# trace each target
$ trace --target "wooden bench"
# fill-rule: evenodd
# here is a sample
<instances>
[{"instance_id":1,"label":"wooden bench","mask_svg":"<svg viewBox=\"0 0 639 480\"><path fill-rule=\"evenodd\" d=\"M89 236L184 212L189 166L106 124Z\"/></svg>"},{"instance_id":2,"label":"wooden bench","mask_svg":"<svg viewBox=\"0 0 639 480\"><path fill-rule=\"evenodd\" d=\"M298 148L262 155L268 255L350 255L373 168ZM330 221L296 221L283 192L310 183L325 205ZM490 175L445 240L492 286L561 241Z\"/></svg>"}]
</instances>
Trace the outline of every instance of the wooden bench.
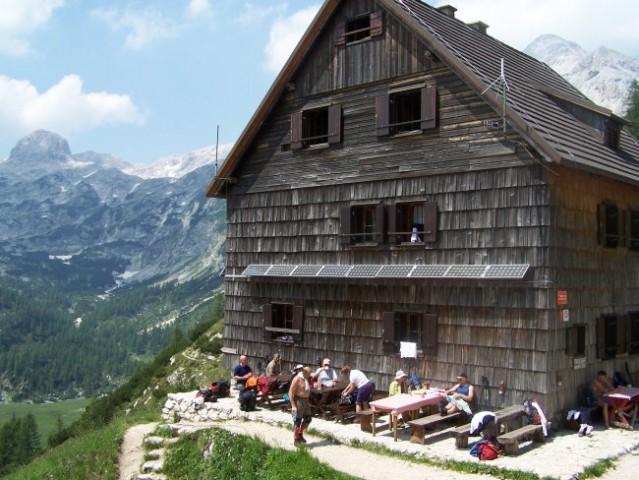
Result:
<instances>
[{"instance_id":1,"label":"wooden bench","mask_svg":"<svg viewBox=\"0 0 639 480\"><path fill-rule=\"evenodd\" d=\"M501 435L497 437L498 443L503 444L507 455L517 455L520 453L519 444L520 440L531 437L534 442L544 442L545 439L542 425L529 424L523 427Z\"/></svg>"},{"instance_id":2,"label":"wooden bench","mask_svg":"<svg viewBox=\"0 0 639 480\"><path fill-rule=\"evenodd\" d=\"M356 417L357 415L360 425L360 429L363 431L372 433L373 429L372 421L373 413L373 409L367 409L356 413Z\"/></svg>"},{"instance_id":3,"label":"wooden bench","mask_svg":"<svg viewBox=\"0 0 639 480\"><path fill-rule=\"evenodd\" d=\"M427 428L433 427L442 423L454 420L458 421L462 419L466 420L468 417L466 413L462 412L456 412L443 416L439 413L416 419L407 422L411 429L411 442L415 443L424 444L425 438L425 432Z\"/></svg>"},{"instance_id":4,"label":"wooden bench","mask_svg":"<svg viewBox=\"0 0 639 480\"><path fill-rule=\"evenodd\" d=\"M523 411L523 405L519 404L510 406L495 412L497 423L508 426L509 423L516 419L521 418ZM471 424L469 423L453 429L451 433L455 440L456 448L467 448L470 434L470 430ZM518 426L522 426L520 422Z\"/></svg>"},{"instance_id":5,"label":"wooden bench","mask_svg":"<svg viewBox=\"0 0 639 480\"><path fill-rule=\"evenodd\" d=\"M335 416L335 422L347 423L349 421L355 419L355 408L356 408L354 404L341 405L338 403L334 403L326 406L326 410Z\"/></svg>"}]
</instances>

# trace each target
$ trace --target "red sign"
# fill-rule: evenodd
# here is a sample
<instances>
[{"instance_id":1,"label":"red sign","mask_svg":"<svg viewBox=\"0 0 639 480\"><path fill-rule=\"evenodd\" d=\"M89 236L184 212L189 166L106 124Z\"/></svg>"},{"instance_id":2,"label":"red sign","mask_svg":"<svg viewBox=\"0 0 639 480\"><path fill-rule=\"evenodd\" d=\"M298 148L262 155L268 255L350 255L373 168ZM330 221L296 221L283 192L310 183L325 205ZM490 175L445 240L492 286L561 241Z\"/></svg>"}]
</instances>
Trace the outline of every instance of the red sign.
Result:
<instances>
[{"instance_id":1,"label":"red sign","mask_svg":"<svg viewBox=\"0 0 639 480\"><path fill-rule=\"evenodd\" d=\"M557 293L556 301L558 306L567 306L568 304L568 294L567 290L558 290Z\"/></svg>"}]
</instances>

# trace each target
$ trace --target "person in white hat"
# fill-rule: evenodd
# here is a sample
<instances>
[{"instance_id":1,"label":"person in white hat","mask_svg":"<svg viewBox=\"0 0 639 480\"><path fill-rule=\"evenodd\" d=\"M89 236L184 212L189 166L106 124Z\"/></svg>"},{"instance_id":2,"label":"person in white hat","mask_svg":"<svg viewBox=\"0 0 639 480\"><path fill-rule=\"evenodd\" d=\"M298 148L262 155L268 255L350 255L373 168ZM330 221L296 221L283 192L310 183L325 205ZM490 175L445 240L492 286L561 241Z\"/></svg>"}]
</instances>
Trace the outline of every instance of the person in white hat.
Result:
<instances>
[{"instance_id":1,"label":"person in white hat","mask_svg":"<svg viewBox=\"0 0 639 480\"><path fill-rule=\"evenodd\" d=\"M324 387L331 387L335 386L338 380L338 375L336 371L331 367L331 362L329 358L324 358L322 362L322 366L317 369L312 375L312 377L316 382L316 384L320 384Z\"/></svg>"},{"instance_id":2,"label":"person in white hat","mask_svg":"<svg viewBox=\"0 0 639 480\"><path fill-rule=\"evenodd\" d=\"M389 386L389 396L393 396L402 393L407 393L407 387L406 380L408 379L408 375L401 369L396 372L395 377L393 381Z\"/></svg>"}]
</instances>

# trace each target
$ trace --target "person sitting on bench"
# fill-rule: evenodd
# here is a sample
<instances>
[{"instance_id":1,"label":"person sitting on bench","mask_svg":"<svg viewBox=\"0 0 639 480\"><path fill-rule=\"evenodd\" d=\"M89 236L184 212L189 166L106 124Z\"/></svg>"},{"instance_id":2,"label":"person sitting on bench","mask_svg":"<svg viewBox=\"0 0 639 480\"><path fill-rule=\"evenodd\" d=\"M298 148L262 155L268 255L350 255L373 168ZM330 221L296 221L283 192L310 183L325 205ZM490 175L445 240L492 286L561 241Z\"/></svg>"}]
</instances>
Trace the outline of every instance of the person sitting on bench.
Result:
<instances>
[{"instance_id":1,"label":"person sitting on bench","mask_svg":"<svg viewBox=\"0 0 639 480\"><path fill-rule=\"evenodd\" d=\"M445 399L440 402L440 414L443 416L454 413L459 411L463 411L470 415L472 412L469 405L474 399L475 390L473 385L468 382L468 377L466 373L462 372L457 377L458 383L449 389L445 390L443 394Z\"/></svg>"},{"instance_id":2,"label":"person sitting on bench","mask_svg":"<svg viewBox=\"0 0 639 480\"><path fill-rule=\"evenodd\" d=\"M609 421L609 412L612 407L603 396L606 393L613 391L614 387L608 378L606 372L600 369L591 384L592 391L595 396L598 405L602 407L605 427L606 429L610 428Z\"/></svg>"}]
</instances>

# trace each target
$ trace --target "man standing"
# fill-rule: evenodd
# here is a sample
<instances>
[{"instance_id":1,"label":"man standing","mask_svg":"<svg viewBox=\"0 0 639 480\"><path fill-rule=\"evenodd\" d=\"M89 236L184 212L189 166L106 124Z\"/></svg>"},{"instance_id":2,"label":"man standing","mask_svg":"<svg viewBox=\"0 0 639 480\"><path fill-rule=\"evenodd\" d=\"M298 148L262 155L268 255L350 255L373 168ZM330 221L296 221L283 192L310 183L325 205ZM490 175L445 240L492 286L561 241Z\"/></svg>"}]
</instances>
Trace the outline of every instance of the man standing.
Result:
<instances>
[{"instance_id":1,"label":"man standing","mask_svg":"<svg viewBox=\"0 0 639 480\"><path fill-rule=\"evenodd\" d=\"M233 376L236 381L236 387L238 390L242 390L245 388L246 382L252 375L252 369L248 364L248 360L246 356L242 355L239 360L239 364L235 367L233 372Z\"/></svg>"},{"instance_id":2,"label":"man standing","mask_svg":"<svg viewBox=\"0 0 639 480\"><path fill-rule=\"evenodd\" d=\"M294 445L298 445L307 441L303 438L303 433L310 423L312 418L311 413L311 409L309 400L310 394L310 386L309 379L311 375L311 371L310 367L306 366L299 371L292 380L289 392L290 403L292 408L292 415L294 426Z\"/></svg>"}]
</instances>

